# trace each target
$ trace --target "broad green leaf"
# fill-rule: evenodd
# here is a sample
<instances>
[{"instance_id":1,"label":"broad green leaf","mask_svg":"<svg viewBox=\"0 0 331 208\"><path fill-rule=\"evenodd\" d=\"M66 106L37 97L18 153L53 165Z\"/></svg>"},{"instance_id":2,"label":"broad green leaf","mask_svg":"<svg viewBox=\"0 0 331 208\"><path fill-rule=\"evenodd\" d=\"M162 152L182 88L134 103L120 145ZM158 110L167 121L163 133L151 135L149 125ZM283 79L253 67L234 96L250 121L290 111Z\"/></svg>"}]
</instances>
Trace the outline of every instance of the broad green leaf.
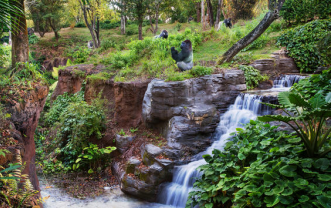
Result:
<instances>
[{"instance_id":1,"label":"broad green leaf","mask_svg":"<svg viewBox=\"0 0 331 208\"><path fill-rule=\"evenodd\" d=\"M281 194L285 196L288 196L293 194L293 190L290 188L286 188Z\"/></svg>"},{"instance_id":2,"label":"broad green leaf","mask_svg":"<svg viewBox=\"0 0 331 208\"><path fill-rule=\"evenodd\" d=\"M319 180L322 181L331 181L331 175L327 174L319 174L318 177Z\"/></svg>"},{"instance_id":3,"label":"broad green leaf","mask_svg":"<svg viewBox=\"0 0 331 208\"><path fill-rule=\"evenodd\" d=\"M307 202L309 199L309 197L305 195L301 195L299 199L298 198L299 202L304 203L302 202Z\"/></svg>"},{"instance_id":4,"label":"broad green leaf","mask_svg":"<svg viewBox=\"0 0 331 208\"><path fill-rule=\"evenodd\" d=\"M91 169L89 169L88 172L90 174L92 174L94 171Z\"/></svg>"},{"instance_id":5,"label":"broad green leaf","mask_svg":"<svg viewBox=\"0 0 331 208\"><path fill-rule=\"evenodd\" d=\"M290 102L296 106L307 108L311 108L311 105L306 101L298 94L291 93L287 96L289 96L288 98Z\"/></svg>"},{"instance_id":6,"label":"broad green leaf","mask_svg":"<svg viewBox=\"0 0 331 208\"><path fill-rule=\"evenodd\" d=\"M275 194L274 196L268 196L264 198L264 201L267 205L267 207L272 207L276 205L278 202L279 204L280 199L279 201L279 196L278 198Z\"/></svg>"},{"instance_id":7,"label":"broad green leaf","mask_svg":"<svg viewBox=\"0 0 331 208\"><path fill-rule=\"evenodd\" d=\"M204 207L209 208L213 208L213 203L209 203L204 205L206 206Z\"/></svg>"},{"instance_id":8,"label":"broad green leaf","mask_svg":"<svg viewBox=\"0 0 331 208\"><path fill-rule=\"evenodd\" d=\"M0 173L7 172L17 169L21 167L21 165L15 165L13 166L12 166L1 171L0 172Z\"/></svg>"},{"instance_id":9,"label":"broad green leaf","mask_svg":"<svg viewBox=\"0 0 331 208\"><path fill-rule=\"evenodd\" d=\"M325 100L327 103L331 103L331 92L330 92L326 95Z\"/></svg>"},{"instance_id":10,"label":"broad green leaf","mask_svg":"<svg viewBox=\"0 0 331 208\"><path fill-rule=\"evenodd\" d=\"M326 101L324 96L320 93L319 93L315 95L310 99L309 98L309 103L311 103L313 109L314 108L320 108L327 103L326 102Z\"/></svg>"},{"instance_id":11,"label":"broad green leaf","mask_svg":"<svg viewBox=\"0 0 331 208\"><path fill-rule=\"evenodd\" d=\"M278 95L278 100L280 104L281 105L285 106L287 109L287 107L291 107L292 105L291 101L289 99L290 92L280 92Z\"/></svg>"},{"instance_id":12,"label":"broad green leaf","mask_svg":"<svg viewBox=\"0 0 331 208\"><path fill-rule=\"evenodd\" d=\"M321 158L317 160L316 160L314 164L314 167L317 168L318 168L324 171L325 170L330 166L330 160L326 158Z\"/></svg>"},{"instance_id":13,"label":"broad green leaf","mask_svg":"<svg viewBox=\"0 0 331 208\"><path fill-rule=\"evenodd\" d=\"M325 208L330 208L331 206L331 199L329 197L323 196L317 196L318 202Z\"/></svg>"},{"instance_id":14,"label":"broad green leaf","mask_svg":"<svg viewBox=\"0 0 331 208\"><path fill-rule=\"evenodd\" d=\"M259 116L258 119L260 121L266 122L277 121L281 121L287 123L290 121L297 120L293 117L278 115L266 115L264 116Z\"/></svg>"},{"instance_id":15,"label":"broad green leaf","mask_svg":"<svg viewBox=\"0 0 331 208\"><path fill-rule=\"evenodd\" d=\"M279 169L279 172L283 175L289 177L293 177L297 175L298 174L294 171L298 168L296 166L292 165L285 165L285 166Z\"/></svg>"}]
</instances>

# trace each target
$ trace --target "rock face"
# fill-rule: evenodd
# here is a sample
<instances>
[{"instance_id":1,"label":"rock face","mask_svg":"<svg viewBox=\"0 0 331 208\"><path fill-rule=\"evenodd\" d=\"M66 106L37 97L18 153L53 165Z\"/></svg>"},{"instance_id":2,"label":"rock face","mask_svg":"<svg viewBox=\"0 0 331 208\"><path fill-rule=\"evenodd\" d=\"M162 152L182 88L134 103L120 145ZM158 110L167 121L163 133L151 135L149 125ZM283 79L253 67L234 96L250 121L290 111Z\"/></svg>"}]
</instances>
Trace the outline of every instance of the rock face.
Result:
<instances>
[{"instance_id":1,"label":"rock face","mask_svg":"<svg viewBox=\"0 0 331 208\"><path fill-rule=\"evenodd\" d=\"M144 98L142 115L146 125L152 128L158 128L168 140L168 144L175 149L179 149L184 147L188 147L192 153L197 153L205 149L211 142L209 138L214 131L219 121L219 112L225 112L230 103L233 103L237 95L242 91L246 89L244 74L241 70L227 70L222 74L218 74L177 82L167 82L160 80L153 80L149 85Z\"/></svg>"},{"instance_id":2,"label":"rock face","mask_svg":"<svg viewBox=\"0 0 331 208\"><path fill-rule=\"evenodd\" d=\"M116 139L115 137L116 143L116 147L118 151L122 154L128 149L130 144L135 138L136 137L128 136L124 136L116 135Z\"/></svg>"},{"instance_id":3,"label":"rock face","mask_svg":"<svg viewBox=\"0 0 331 208\"><path fill-rule=\"evenodd\" d=\"M263 59L254 61L251 65L252 66L257 69L262 73L260 74L267 74L270 78L272 80L277 77L281 74L292 73L298 73L300 72L295 63L293 59L287 56L282 50L273 53L273 57L270 59Z\"/></svg>"},{"instance_id":4,"label":"rock face","mask_svg":"<svg viewBox=\"0 0 331 208\"><path fill-rule=\"evenodd\" d=\"M112 166L112 170L115 174L120 182L121 190L126 193L148 201L155 201L157 197L159 183L160 184L163 182L170 181L172 177L171 171L174 166L174 162L171 160L163 158L165 150L151 144L143 144L140 149L141 154L141 158L131 157L124 165L118 162L114 162Z\"/></svg>"},{"instance_id":5,"label":"rock face","mask_svg":"<svg viewBox=\"0 0 331 208\"><path fill-rule=\"evenodd\" d=\"M66 92L72 94L73 94L81 90L82 84L85 79L87 75L93 74L98 72L104 66L99 66L97 67L91 64L88 65L84 64L80 64L82 65L70 66L63 70L59 70L58 84L57 85L53 93L52 92L51 101L55 100L58 95L62 95Z\"/></svg>"},{"instance_id":6,"label":"rock face","mask_svg":"<svg viewBox=\"0 0 331 208\"><path fill-rule=\"evenodd\" d=\"M24 102L17 102L13 100L6 104L6 109L11 115L10 119L13 124L12 126L11 133L14 139L23 144L23 149L21 152L22 158L22 162L25 163L25 167L21 174L28 174L32 184L36 190L40 190L39 186L39 182L36 174L35 159L35 151L34 134L37 127L41 112L42 112L48 93L48 86L36 85L33 90L26 91L22 98Z\"/></svg>"}]
</instances>

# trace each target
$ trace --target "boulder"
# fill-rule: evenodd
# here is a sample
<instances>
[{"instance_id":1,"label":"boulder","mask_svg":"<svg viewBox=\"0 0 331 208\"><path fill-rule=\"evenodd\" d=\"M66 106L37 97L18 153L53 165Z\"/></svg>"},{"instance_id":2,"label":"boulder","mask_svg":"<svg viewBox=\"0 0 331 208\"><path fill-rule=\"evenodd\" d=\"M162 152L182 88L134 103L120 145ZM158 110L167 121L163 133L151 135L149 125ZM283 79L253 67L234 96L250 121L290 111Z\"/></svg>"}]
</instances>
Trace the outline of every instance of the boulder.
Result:
<instances>
[{"instance_id":1,"label":"boulder","mask_svg":"<svg viewBox=\"0 0 331 208\"><path fill-rule=\"evenodd\" d=\"M145 124L149 127L158 129L168 141L168 144L174 149L180 149L187 147L195 153L204 150L210 143L211 134L215 131L220 117L220 113L225 112L230 104L232 104L240 92L246 90L244 74L241 70L227 70L220 74L215 74L198 78L177 82L166 82L162 80L154 79L148 86L143 103L142 116Z\"/></svg>"},{"instance_id":2,"label":"boulder","mask_svg":"<svg viewBox=\"0 0 331 208\"><path fill-rule=\"evenodd\" d=\"M126 136L116 135L116 139L115 137L116 143L116 147L122 155L129 147L129 146L135 138L136 137L130 136Z\"/></svg>"}]
</instances>

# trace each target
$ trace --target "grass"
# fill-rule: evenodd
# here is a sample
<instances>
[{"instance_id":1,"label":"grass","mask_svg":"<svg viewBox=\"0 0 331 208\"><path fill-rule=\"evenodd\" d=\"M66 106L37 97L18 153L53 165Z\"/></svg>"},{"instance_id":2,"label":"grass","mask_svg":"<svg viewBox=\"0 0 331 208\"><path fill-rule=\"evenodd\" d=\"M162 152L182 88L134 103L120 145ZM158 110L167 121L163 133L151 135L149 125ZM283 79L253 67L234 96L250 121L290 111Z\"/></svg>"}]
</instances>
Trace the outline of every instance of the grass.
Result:
<instances>
[{"instance_id":1,"label":"grass","mask_svg":"<svg viewBox=\"0 0 331 208\"><path fill-rule=\"evenodd\" d=\"M124 35L120 35L120 28L115 29L101 30L100 34L102 47L92 51L89 58L85 63L94 64L102 64L106 65L107 71L115 75L115 81L130 81L141 80L156 77L169 80L180 80L192 77L184 74L180 75L175 63L171 58L170 47L174 46L179 49L180 41L173 45L168 45L164 50L168 51L165 57L160 58L160 54L155 54L157 51L146 48L134 56L132 56L129 43L138 40L138 34L128 36ZM202 42L197 45L194 49L194 60L195 64L199 64L200 62L215 61L235 43L250 32L260 21L263 17L263 14L256 19L248 21L240 21L231 29L221 27L219 31L213 30L202 31L199 23L192 22L190 23L181 23L180 31L178 31L177 23L169 24L159 24L159 31L166 29L170 35L179 36L189 28L192 32L197 31L202 37ZM57 55L51 56L69 56L79 49L79 47L87 47L87 41L91 39L90 34L87 28L65 28L60 31L61 39L56 41L53 33L48 33L31 49L51 54L54 50ZM228 69L244 62L251 62L257 59L270 58L271 53L280 49L275 44L276 38L280 33L280 22L276 22L264 33L263 42L254 43L256 47L244 52L239 53L236 61L227 65ZM155 36L148 29L148 25L143 28L143 35L144 39Z\"/></svg>"}]
</instances>

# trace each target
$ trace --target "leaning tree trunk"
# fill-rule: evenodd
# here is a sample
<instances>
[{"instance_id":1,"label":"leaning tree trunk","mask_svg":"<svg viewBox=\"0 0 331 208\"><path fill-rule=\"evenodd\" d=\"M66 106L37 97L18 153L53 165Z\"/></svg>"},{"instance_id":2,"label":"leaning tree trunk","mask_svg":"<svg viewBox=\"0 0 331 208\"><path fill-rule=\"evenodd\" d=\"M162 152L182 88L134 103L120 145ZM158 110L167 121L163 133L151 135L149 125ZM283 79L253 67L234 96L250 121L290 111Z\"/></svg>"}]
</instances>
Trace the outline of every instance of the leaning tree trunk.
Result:
<instances>
[{"instance_id":1,"label":"leaning tree trunk","mask_svg":"<svg viewBox=\"0 0 331 208\"><path fill-rule=\"evenodd\" d=\"M210 0L206 0L207 4L207 6L209 13L208 11L209 15L209 22L211 27L215 26L214 25L213 11L211 1Z\"/></svg>"},{"instance_id":2,"label":"leaning tree trunk","mask_svg":"<svg viewBox=\"0 0 331 208\"><path fill-rule=\"evenodd\" d=\"M279 17L279 13L278 10L273 10L275 11L269 12L267 13L263 19L258 25L257 27L253 29L250 33L233 45L228 51L223 54L217 62L217 64L222 64L222 63L231 61L233 57L243 49L250 44L260 36L271 24L271 23Z\"/></svg>"},{"instance_id":3,"label":"leaning tree trunk","mask_svg":"<svg viewBox=\"0 0 331 208\"><path fill-rule=\"evenodd\" d=\"M16 63L23 62L27 62L29 59L29 52L28 37L28 33L25 15L13 15L12 18L12 23L13 25L17 25L18 30L14 32L12 32L12 67L16 67ZM18 3L12 2L18 7L23 11L24 11L24 0L20 0L16 2Z\"/></svg>"},{"instance_id":4,"label":"leaning tree trunk","mask_svg":"<svg viewBox=\"0 0 331 208\"><path fill-rule=\"evenodd\" d=\"M159 10L160 4L157 4L155 10L155 27L154 34L155 36L158 30L158 26L159 14Z\"/></svg>"},{"instance_id":5,"label":"leaning tree trunk","mask_svg":"<svg viewBox=\"0 0 331 208\"><path fill-rule=\"evenodd\" d=\"M215 28L219 28L218 27L220 20L221 13L221 9L223 2L223 0L218 0L217 11L215 24Z\"/></svg>"}]
</instances>

